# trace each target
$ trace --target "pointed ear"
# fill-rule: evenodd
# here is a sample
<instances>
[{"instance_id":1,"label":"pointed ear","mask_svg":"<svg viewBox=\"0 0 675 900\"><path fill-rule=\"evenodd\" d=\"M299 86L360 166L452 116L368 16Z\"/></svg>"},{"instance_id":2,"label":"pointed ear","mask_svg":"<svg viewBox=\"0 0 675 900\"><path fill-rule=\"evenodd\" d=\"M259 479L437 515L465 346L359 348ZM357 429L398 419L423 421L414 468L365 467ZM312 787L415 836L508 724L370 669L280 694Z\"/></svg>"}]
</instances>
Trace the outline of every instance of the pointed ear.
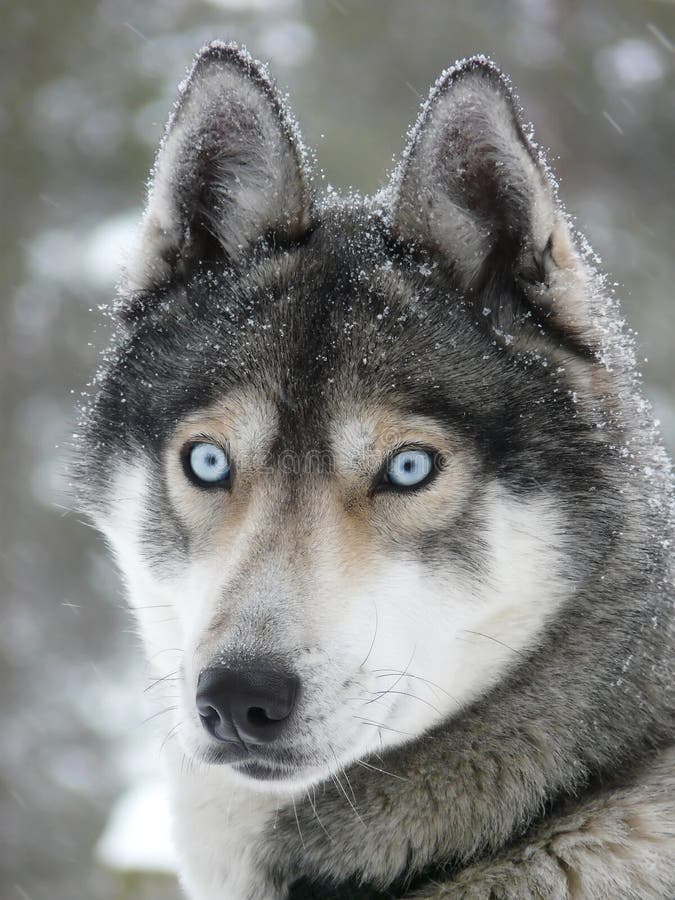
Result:
<instances>
[{"instance_id":1,"label":"pointed ear","mask_svg":"<svg viewBox=\"0 0 675 900\"><path fill-rule=\"evenodd\" d=\"M454 270L459 289L479 301L496 328L512 327L520 303L529 292L554 326L579 335L585 326L578 291L571 291L567 305L553 302L553 294L546 290L555 280L552 271L562 269L580 274L576 255L555 197L555 186L528 135L524 132L508 83L495 66L483 57L474 57L445 72L437 81L411 135L402 161L394 175L392 223L398 238L423 250L441 255Z\"/></svg>"},{"instance_id":2,"label":"pointed ear","mask_svg":"<svg viewBox=\"0 0 675 900\"><path fill-rule=\"evenodd\" d=\"M271 232L285 240L300 238L309 226L311 206L300 141L294 124L262 66L236 46L215 42L202 49L181 89L157 156L150 185L138 249L128 268L121 293L147 292L177 277L185 277L200 260L223 259L236 262L256 240Z\"/></svg>"}]
</instances>

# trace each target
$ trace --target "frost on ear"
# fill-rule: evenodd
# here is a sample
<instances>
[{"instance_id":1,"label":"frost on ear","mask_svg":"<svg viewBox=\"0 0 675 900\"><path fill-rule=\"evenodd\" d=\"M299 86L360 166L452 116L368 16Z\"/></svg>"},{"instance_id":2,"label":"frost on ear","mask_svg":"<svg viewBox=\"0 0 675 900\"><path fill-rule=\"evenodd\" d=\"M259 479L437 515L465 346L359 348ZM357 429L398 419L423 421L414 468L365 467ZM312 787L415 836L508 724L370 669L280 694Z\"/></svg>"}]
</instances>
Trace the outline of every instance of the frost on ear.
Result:
<instances>
[{"instance_id":1,"label":"frost on ear","mask_svg":"<svg viewBox=\"0 0 675 900\"><path fill-rule=\"evenodd\" d=\"M524 130L506 78L484 57L474 57L441 74L409 136L407 148L393 178L392 224L397 237L425 251L442 255L454 270L459 287L479 302L496 327L510 328L519 312L518 303L528 291L551 324L571 337L582 339L588 327L588 312L583 307L582 264L570 238L565 219L557 204L555 185L533 143Z\"/></svg>"},{"instance_id":2,"label":"frost on ear","mask_svg":"<svg viewBox=\"0 0 675 900\"><path fill-rule=\"evenodd\" d=\"M232 45L214 42L199 52L192 69L182 87L159 149L151 180L138 248L127 269L122 288L123 295L147 292L189 272L197 262L220 258L234 262L257 240L271 233L286 241L300 237L308 227L311 209L309 191L303 165L301 143L294 123L260 63L255 62L247 52Z\"/></svg>"}]
</instances>

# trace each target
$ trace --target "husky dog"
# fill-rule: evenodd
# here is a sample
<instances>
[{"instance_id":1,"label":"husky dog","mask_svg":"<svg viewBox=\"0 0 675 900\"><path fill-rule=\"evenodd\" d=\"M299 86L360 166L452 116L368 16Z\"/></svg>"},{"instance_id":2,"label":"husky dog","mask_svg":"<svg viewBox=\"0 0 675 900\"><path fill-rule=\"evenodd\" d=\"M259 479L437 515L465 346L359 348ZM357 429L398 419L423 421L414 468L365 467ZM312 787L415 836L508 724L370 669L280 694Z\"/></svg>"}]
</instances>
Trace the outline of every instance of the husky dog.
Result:
<instances>
[{"instance_id":1,"label":"husky dog","mask_svg":"<svg viewBox=\"0 0 675 900\"><path fill-rule=\"evenodd\" d=\"M588 247L570 228L545 162L522 123L507 81L485 58L470 58L443 73L432 89L389 186L373 198L315 198L297 128L262 66L235 46L213 43L199 54L179 97L158 154L138 246L126 273L117 310L119 329L86 414L81 452L83 504L115 550L147 650L159 712L165 714L175 837L185 893L194 900L284 900L288 898L672 898L675 894L675 740L671 477L618 311Z\"/></svg>"}]
</instances>

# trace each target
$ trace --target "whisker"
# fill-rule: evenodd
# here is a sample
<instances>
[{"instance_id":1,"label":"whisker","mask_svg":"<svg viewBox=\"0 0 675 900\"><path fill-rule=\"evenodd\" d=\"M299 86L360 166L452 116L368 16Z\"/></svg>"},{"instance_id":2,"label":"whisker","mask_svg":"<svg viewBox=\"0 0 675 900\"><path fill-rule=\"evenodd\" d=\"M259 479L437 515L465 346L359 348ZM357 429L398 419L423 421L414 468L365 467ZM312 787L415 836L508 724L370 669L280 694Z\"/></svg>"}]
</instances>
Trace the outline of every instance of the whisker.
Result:
<instances>
[{"instance_id":1,"label":"whisker","mask_svg":"<svg viewBox=\"0 0 675 900\"><path fill-rule=\"evenodd\" d=\"M156 681L145 688L144 689L144 693L158 686L163 683L168 682L173 682L182 681L182 677L178 676L172 677L166 676Z\"/></svg>"},{"instance_id":2,"label":"whisker","mask_svg":"<svg viewBox=\"0 0 675 900\"><path fill-rule=\"evenodd\" d=\"M396 729L378 722L358 716L353 716L353 718L361 721L365 724L380 728L395 733L411 737L415 737L412 733Z\"/></svg>"},{"instance_id":3,"label":"whisker","mask_svg":"<svg viewBox=\"0 0 675 900\"><path fill-rule=\"evenodd\" d=\"M152 689L161 683L167 681L180 680L180 677L174 677L179 675L181 669L177 669L177 670L159 678L152 682L144 689L144 693Z\"/></svg>"},{"instance_id":4,"label":"whisker","mask_svg":"<svg viewBox=\"0 0 675 900\"><path fill-rule=\"evenodd\" d=\"M378 615L377 606L373 600L373 605L375 613L375 627L373 637L367 654L365 658L360 665L360 669L364 667L372 652L374 647L378 629Z\"/></svg>"},{"instance_id":5,"label":"whisker","mask_svg":"<svg viewBox=\"0 0 675 900\"><path fill-rule=\"evenodd\" d=\"M347 771L345 767L341 766L341 771L346 781L354 803L356 806L356 796Z\"/></svg>"},{"instance_id":6,"label":"whisker","mask_svg":"<svg viewBox=\"0 0 675 900\"><path fill-rule=\"evenodd\" d=\"M371 700L367 701L368 704L372 703L379 699L381 699L388 694L391 694L403 696L407 696L420 702L428 706L440 716L444 715L433 704L423 698L409 692L401 691L395 691L391 689L379 692L375 692L379 695Z\"/></svg>"},{"instance_id":7,"label":"whisker","mask_svg":"<svg viewBox=\"0 0 675 900\"><path fill-rule=\"evenodd\" d=\"M298 832L303 849L306 851L306 847L302 833L300 825L299 818L297 813L297 809L294 796L292 798L292 802L294 813L296 823Z\"/></svg>"},{"instance_id":8,"label":"whisker","mask_svg":"<svg viewBox=\"0 0 675 900\"><path fill-rule=\"evenodd\" d=\"M339 772L340 772L344 775L351 793L354 804L356 804L356 798L350 781L347 773L344 766L339 763L333 746L329 743L329 747L334 759Z\"/></svg>"},{"instance_id":9,"label":"whisker","mask_svg":"<svg viewBox=\"0 0 675 900\"><path fill-rule=\"evenodd\" d=\"M526 655L521 651L512 647L504 642L490 635L467 629L461 629L465 633L481 637L490 640L499 645L518 655L522 656Z\"/></svg>"},{"instance_id":10,"label":"whisker","mask_svg":"<svg viewBox=\"0 0 675 900\"><path fill-rule=\"evenodd\" d=\"M138 606L134 604L133 609L136 610L144 610L160 608L169 608L173 606L173 604L168 603L166 604L154 604L148 605Z\"/></svg>"},{"instance_id":11,"label":"whisker","mask_svg":"<svg viewBox=\"0 0 675 900\"><path fill-rule=\"evenodd\" d=\"M412 673L408 671L406 676L420 681L441 692L454 701L458 702L456 698L441 686L434 682L421 676ZM391 677L395 675L400 674L400 670L389 670L377 669L372 671L376 678L380 678ZM384 674L374 674L379 672Z\"/></svg>"},{"instance_id":12,"label":"whisker","mask_svg":"<svg viewBox=\"0 0 675 900\"><path fill-rule=\"evenodd\" d=\"M167 652L172 652L183 653L182 648L163 648L152 655L149 659L150 661L154 660L158 656Z\"/></svg>"},{"instance_id":13,"label":"whisker","mask_svg":"<svg viewBox=\"0 0 675 900\"><path fill-rule=\"evenodd\" d=\"M399 780L408 781L408 778L388 771L384 769L365 762L364 760L356 760L355 762L359 765L368 769L373 770Z\"/></svg>"},{"instance_id":14,"label":"whisker","mask_svg":"<svg viewBox=\"0 0 675 900\"><path fill-rule=\"evenodd\" d=\"M365 824L354 804L349 797L337 774L338 773L330 773L331 780L339 789L345 798L350 807L354 813L355 816L365 828Z\"/></svg>"},{"instance_id":15,"label":"whisker","mask_svg":"<svg viewBox=\"0 0 675 900\"><path fill-rule=\"evenodd\" d=\"M160 745L159 752L160 757L165 747L171 738L175 737L183 722L179 722L171 728Z\"/></svg>"},{"instance_id":16,"label":"whisker","mask_svg":"<svg viewBox=\"0 0 675 900\"><path fill-rule=\"evenodd\" d=\"M306 795L309 803L312 809L313 815L319 825L323 831L330 842L332 843L332 839L329 833L325 827L318 813L316 806L316 802L315 787L311 786L314 793L314 798L310 797L309 789L306 790Z\"/></svg>"},{"instance_id":17,"label":"whisker","mask_svg":"<svg viewBox=\"0 0 675 900\"><path fill-rule=\"evenodd\" d=\"M413 658L416 650L416 645L414 645L412 653L407 665L387 691L385 693L391 692L393 688L397 686L400 682L406 675L409 668L412 663ZM379 698L375 698L369 701L366 701L366 705L373 702Z\"/></svg>"},{"instance_id":18,"label":"whisker","mask_svg":"<svg viewBox=\"0 0 675 900\"><path fill-rule=\"evenodd\" d=\"M158 711L152 714L141 722L139 728L145 725L154 719L161 715L174 711L179 707L176 706L171 706L164 709Z\"/></svg>"}]
</instances>

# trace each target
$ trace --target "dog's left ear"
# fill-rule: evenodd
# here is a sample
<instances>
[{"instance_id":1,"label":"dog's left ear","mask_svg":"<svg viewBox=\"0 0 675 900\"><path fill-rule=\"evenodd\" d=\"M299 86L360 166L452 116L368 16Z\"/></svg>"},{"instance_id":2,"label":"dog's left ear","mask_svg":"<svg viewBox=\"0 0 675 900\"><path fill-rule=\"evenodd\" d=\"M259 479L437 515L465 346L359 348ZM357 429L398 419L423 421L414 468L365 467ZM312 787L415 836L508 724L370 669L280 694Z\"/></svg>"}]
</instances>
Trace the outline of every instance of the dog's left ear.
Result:
<instances>
[{"instance_id":1,"label":"dog's left ear","mask_svg":"<svg viewBox=\"0 0 675 900\"><path fill-rule=\"evenodd\" d=\"M215 42L199 52L192 70L181 89L156 159L138 249L127 270L121 293L130 298L188 275L198 261L223 260L236 263L257 240L271 234L285 241L301 237L308 227L311 210L310 195L295 126L262 66L237 46Z\"/></svg>"},{"instance_id":2,"label":"dog's left ear","mask_svg":"<svg viewBox=\"0 0 675 900\"><path fill-rule=\"evenodd\" d=\"M563 278L569 287L579 273L579 261L569 236L566 223L556 201L554 184L533 144L524 131L507 81L491 62L477 56L444 73L436 83L412 133L402 161L394 175L392 223L397 238L424 251L441 255L454 270L459 289L478 303L495 328L511 330L515 320L532 312L521 308L528 293L535 295L539 310L555 327L583 344L588 320L577 291L566 292L565 302L555 303L555 270L565 270L575 278Z\"/></svg>"}]
</instances>

